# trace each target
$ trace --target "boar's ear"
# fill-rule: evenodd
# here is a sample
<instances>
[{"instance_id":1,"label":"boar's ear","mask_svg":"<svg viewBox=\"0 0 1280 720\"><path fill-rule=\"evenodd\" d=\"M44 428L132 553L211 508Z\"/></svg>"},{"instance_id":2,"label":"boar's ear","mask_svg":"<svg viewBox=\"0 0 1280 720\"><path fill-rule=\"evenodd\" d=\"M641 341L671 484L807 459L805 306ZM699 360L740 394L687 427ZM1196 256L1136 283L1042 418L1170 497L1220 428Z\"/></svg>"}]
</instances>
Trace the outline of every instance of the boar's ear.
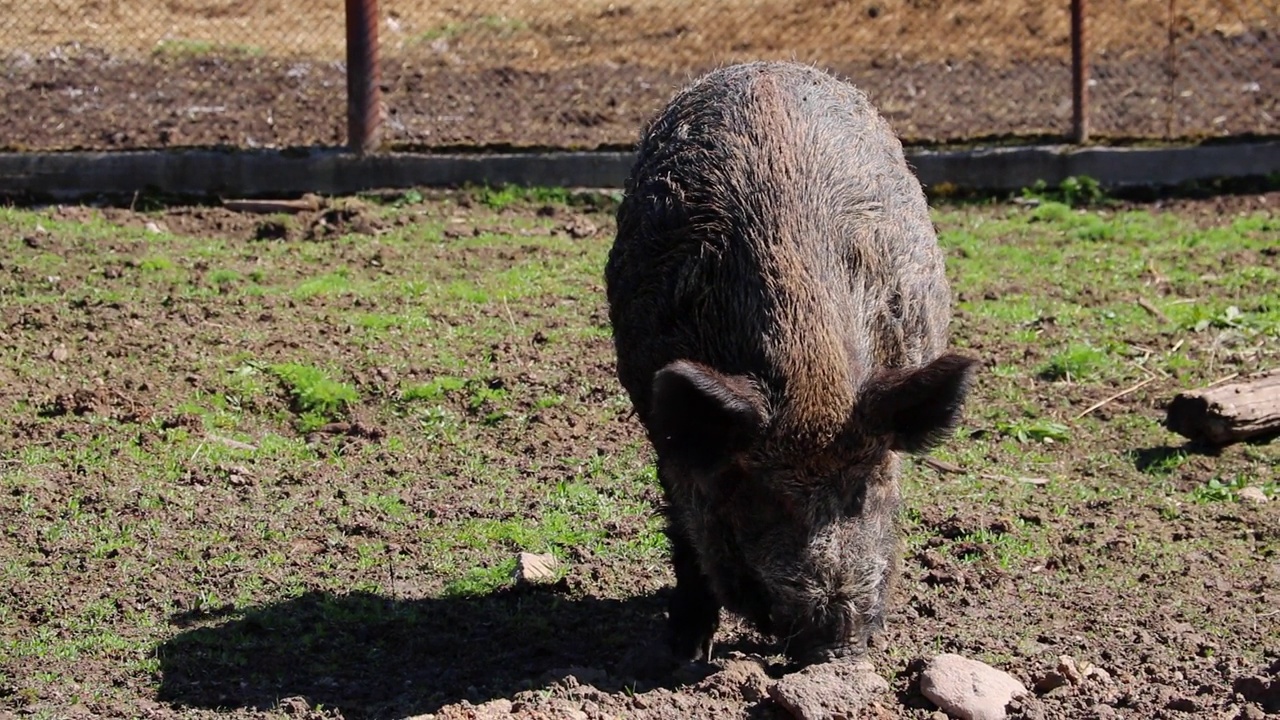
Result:
<instances>
[{"instance_id":1,"label":"boar's ear","mask_svg":"<svg viewBox=\"0 0 1280 720\"><path fill-rule=\"evenodd\" d=\"M956 354L946 354L921 367L886 370L874 377L864 388L861 394L858 413L860 424L876 434L889 436L891 450L915 453L926 451L948 436L958 424L976 360Z\"/></svg>"},{"instance_id":2,"label":"boar's ear","mask_svg":"<svg viewBox=\"0 0 1280 720\"><path fill-rule=\"evenodd\" d=\"M725 375L701 364L685 360L676 360L655 373L652 388L650 422L654 443L661 452L669 452L678 461L709 472L729 454L745 449L758 434L764 422L763 403L760 394L745 377Z\"/></svg>"}]
</instances>

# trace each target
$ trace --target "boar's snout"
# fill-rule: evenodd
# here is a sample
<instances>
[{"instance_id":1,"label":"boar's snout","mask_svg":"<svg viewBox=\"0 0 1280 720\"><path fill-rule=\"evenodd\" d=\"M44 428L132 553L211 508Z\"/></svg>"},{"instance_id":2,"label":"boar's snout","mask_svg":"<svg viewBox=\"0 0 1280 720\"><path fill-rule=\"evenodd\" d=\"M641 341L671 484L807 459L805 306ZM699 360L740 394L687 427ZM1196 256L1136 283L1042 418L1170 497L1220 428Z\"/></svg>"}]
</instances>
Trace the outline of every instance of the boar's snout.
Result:
<instances>
[{"instance_id":1,"label":"boar's snout","mask_svg":"<svg viewBox=\"0 0 1280 720\"><path fill-rule=\"evenodd\" d=\"M894 538L886 506L874 510L875 515L843 519L813 539L803 553L807 560L792 573L775 573L769 589L772 598L769 621L772 631L783 640L785 652L792 661L802 665L843 657L863 654L872 635L882 629L888 589L895 566ZM896 499L885 498L886 503L895 503Z\"/></svg>"}]
</instances>

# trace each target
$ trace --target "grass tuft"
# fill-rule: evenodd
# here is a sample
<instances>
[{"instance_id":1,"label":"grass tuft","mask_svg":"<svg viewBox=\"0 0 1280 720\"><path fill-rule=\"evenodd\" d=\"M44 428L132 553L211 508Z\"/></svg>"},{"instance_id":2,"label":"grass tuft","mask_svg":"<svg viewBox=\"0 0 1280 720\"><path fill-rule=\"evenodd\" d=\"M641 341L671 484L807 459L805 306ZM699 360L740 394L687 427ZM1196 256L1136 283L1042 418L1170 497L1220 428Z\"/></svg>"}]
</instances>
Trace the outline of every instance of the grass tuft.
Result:
<instances>
[{"instance_id":1,"label":"grass tuft","mask_svg":"<svg viewBox=\"0 0 1280 720\"><path fill-rule=\"evenodd\" d=\"M335 419L351 404L358 401L359 395L354 387L331 379L321 370L312 366L294 363L271 365L270 371L278 377L285 386L293 401L294 409L302 415L306 424L310 426Z\"/></svg>"}]
</instances>

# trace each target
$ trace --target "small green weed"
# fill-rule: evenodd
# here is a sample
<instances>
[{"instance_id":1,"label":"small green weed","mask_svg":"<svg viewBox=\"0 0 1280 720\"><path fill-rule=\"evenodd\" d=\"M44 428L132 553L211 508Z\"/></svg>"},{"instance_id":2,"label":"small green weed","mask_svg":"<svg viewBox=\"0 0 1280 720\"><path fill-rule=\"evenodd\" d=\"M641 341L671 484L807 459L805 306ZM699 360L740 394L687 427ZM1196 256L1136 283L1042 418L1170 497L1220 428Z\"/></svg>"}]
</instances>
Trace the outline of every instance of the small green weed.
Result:
<instances>
[{"instance_id":1,"label":"small green weed","mask_svg":"<svg viewBox=\"0 0 1280 720\"><path fill-rule=\"evenodd\" d=\"M334 272L306 280L295 288L294 293L295 297L305 300L320 296L331 296L345 294L351 290L351 281L349 277L349 272L345 268Z\"/></svg>"},{"instance_id":2,"label":"small green weed","mask_svg":"<svg viewBox=\"0 0 1280 720\"><path fill-rule=\"evenodd\" d=\"M1043 419L1026 420L999 421L995 425L996 432L1005 437L1010 438L1020 443L1054 441L1052 442L1064 442L1070 439L1070 432L1068 427L1062 424Z\"/></svg>"},{"instance_id":3,"label":"small green weed","mask_svg":"<svg viewBox=\"0 0 1280 720\"><path fill-rule=\"evenodd\" d=\"M1200 503L1227 502L1233 502L1239 499L1239 492L1251 484L1244 476L1238 475L1232 479L1225 481L1217 477L1212 478L1205 484L1193 490L1190 495L1194 501ZM1265 495L1270 498L1275 498L1280 489L1280 483L1274 481L1257 484Z\"/></svg>"},{"instance_id":4,"label":"small green weed","mask_svg":"<svg viewBox=\"0 0 1280 720\"><path fill-rule=\"evenodd\" d=\"M564 396L559 394L540 396L534 403L534 407L539 410L552 408L561 405L565 400Z\"/></svg>"},{"instance_id":5,"label":"small green weed","mask_svg":"<svg viewBox=\"0 0 1280 720\"><path fill-rule=\"evenodd\" d=\"M313 426L329 421L359 399L358 394L354 387L331 379L321 370L312 366L292 363L272 365L270 369L286 386L292 397L295 410L302 414L304 426Z\"/></svg>"},{"instance_id":6,"label":"small green weed","mask_svg":"<svg viewBox=\"0 0 1280 720\"><path fill-rule=\"evenodd\" d=\"M415 189L410 189L406 191L390 194L377 194L361 193L357 195L361 200L375 203L392 208L400 208L421 203L425 200L421 192Z\"/></svg>"},{"instance_id":7,"label":"small green weed","mask_svg":"<svg viewBox=\"0 0 1280 720\"><path fill-rule=\"evenodd\" d=\"M1202 332L1211 328L1216 329L1239 328L1244 325L1245 316L1237 306L1232 305L1227 307L1220 312L1200 316L1195 318L1188 328L1195 332Z\"/></svg>"},{"instance_id":8,"label":"small green weed","mask_svg":"<svg viewBox=\"0 0 1280 720\"><path fill-rule=\"evenodd\" d=\"M977 552L960 554L961 561L975 560L985 555L993 556L1001 567L1008 570L1031 558L1040 557L1048 553L1049 549L1044 544L1038 533L1022 519L1015 519L1004 530L984 527L957 537L958 547L963 547L967 542L977 546Z\"/></svg>"},{"instance_id":9,"label":"small green weed","mask_svg":"<svg viewBox=\"0 0 1280 720\"><path fill-rule=\"evenodd\" d=\"M571 199L569 191L563 188L527 187L512 185L504 185L496 187L486 186L477 191L477 200L481 203L494 210L500 210L516 204L568 204Z\"/></svg>"},{"instance_id":10,"label":"small green weed","mask_svg":"<svg viewBox=\"0 0 1280 720\"><path fill-rule=\"evenodd\" d=\"M1068 207L1083 207L1101 204L1107 200L1106 194L1097 180L1087 176L1068 176L1055 188L1050 188L1045 181L1039 180L1029 188L1024 188L1022 192L1023 198L1032 198L1062 203Z\"/></svg>"},{"instance_id":11,"label":"small green weed","mask_svg":"<svg viewBox=\"0 0 1280 720\"><path fill-rule=\"evenodd\" d=\"M139 266L142 271L150 273L154 273L172 269L174 265L171 259L161 256L155 256L146 258L140 261Z\"/></svg>"},{"instance_id":12,"label":"small green weed","mask_svg":"<svg viewBox=\"0 0 1280 720\"><path fill-rule=\"evenodd\" d=\"M213 285L220 287L224 287L239 282L242 278L241 274L235 270L227 269L218 269L210 272L208 276L208 282Z\"/></svg>"},{"instance_id":13,"label":"small green weed","mask_svg":"<svg viewBox=\"0 0 1280 720\"><path fill-rule=\"evenodd\" d=\"M1183 465L1188 456L1186 450L1161 448L1155 450L1137 451L1128 453L1140 472L1156 477L1167 477Z\"/></svg>"},{"instance_id":14,"label":"small green weed","mask_svg":"<svg viewBox=\"0 0 1280 720\"><path fill-rule=\"evenodd\" d=\"M491 593L510 583L511 579L516 567L516 560L510 559L492 567L471 568L461 577L447 583L443 590L443 597L475 597Z\"/></svg>"},{"instance_id":15,"label":"small green weed","mask_svg":"<svg viewBox=\"0 0 1280 720\"><path fill-rule=\"evenodd\" d=\"M1071 381L1091 378L1108 363L1108 353L1091 345L1073 344L1064 350L1054 354L1038 371L1038 376L1042 379L1052 381L1062 380Z\"/></svg>"},{"instance_id":16,"label":"small green weed","mask_svg":"<svg viewBox=\"0 0 1280 720\"><path fill-rule=\"evenodd\" d=\"M1071 237L1082 241L1099 243L1114 240L1118 235L1118 226L1113 222L1091 213L1086 213L1079 217L1074 227L1070 231Z\"/></svg>"},{"instance_id":17,"label":"small green weed","mask_svg":"<svg viewBox=\"0 0 1280 720\"><path fill-rule=\"evenodd\" d=\"M429 401L437 401L449 393L463 389L467 383L465 379L448 375L439 376L430 382L411 386L404 388L401 393L401 399L406 402L422 400Z\"/></svg>"},{"instance_id":18,"label":"small green weed","mask_svg":"<svg viewBox=\"0 0 1280 720\"><path fill-rule=\"evenodd\" d=\"M1037 206L1030 214L1031 219L1038 222L1054 223L1059 224L1065 223L1069 221L1074 217L1074 213L1071 207L1063 203L1052 201L1046 201Z\"/></svg>"}]
</instances>

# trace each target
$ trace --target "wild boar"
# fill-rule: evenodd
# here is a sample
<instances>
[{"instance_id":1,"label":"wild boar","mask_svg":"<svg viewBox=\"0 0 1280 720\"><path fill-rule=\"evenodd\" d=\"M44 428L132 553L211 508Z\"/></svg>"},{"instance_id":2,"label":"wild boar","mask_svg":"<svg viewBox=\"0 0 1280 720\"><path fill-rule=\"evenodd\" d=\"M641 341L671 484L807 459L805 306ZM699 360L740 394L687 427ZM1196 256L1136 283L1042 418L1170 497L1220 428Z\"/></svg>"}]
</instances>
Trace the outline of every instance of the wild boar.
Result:
<instances>
[{"instance_id":1,"label":"wild boar","mask_svg":"<svg viewBox=\"0 0 1280 720\"><path fill-rule=\"evenodd\" d=\"M898 571L899 453L923 452L948 436L958 421L976 361L947 350L951 307L950 289L923 191L888 124L856 87L812 67L786 62L755 62L715 69L677 94L644 131L617 215L617 233L604 274L617 358L617 373L656 452L676 581L667 609L671 651L681 660L709 659L722 606L780 639L788 656L800 664L865 652L870 635L883 627L890 586Z\"/></svg>"}]
</instances>

